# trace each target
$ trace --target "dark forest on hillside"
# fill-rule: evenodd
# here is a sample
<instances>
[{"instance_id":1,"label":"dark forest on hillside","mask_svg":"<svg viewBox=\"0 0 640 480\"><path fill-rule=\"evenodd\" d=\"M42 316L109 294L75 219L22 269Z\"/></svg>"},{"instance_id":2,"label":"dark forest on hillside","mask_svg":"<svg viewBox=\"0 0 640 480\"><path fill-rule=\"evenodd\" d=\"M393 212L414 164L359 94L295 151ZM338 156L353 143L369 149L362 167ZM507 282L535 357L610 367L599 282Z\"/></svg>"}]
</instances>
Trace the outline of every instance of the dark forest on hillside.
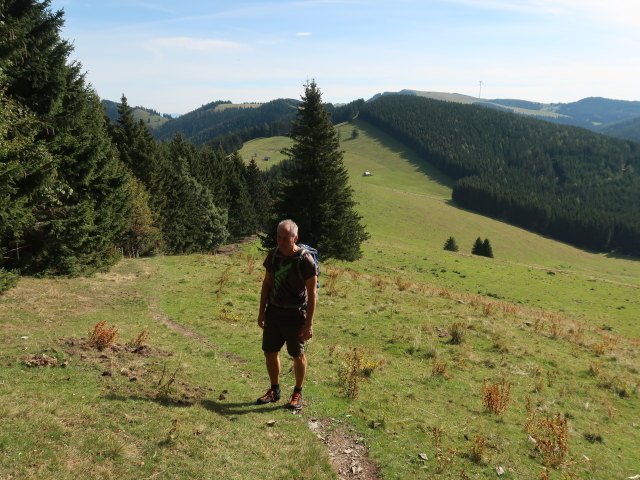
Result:
<instances>
[{"instance_id":1,"label":"dark forest on hillside","mask_svg":"<svg viewBox=\"0 0 640 480\"><path fill-rule=\"evenodd\" d=\"M577 246L602 251L613 251L640 256L640 144L608 137L576 127L564 126L480 107L399 95L382 97L361 107L360 118L380 128L416 150L429 161L456 180L452 199L461 206L550 236Z\"/></svg>"}]
</instances>

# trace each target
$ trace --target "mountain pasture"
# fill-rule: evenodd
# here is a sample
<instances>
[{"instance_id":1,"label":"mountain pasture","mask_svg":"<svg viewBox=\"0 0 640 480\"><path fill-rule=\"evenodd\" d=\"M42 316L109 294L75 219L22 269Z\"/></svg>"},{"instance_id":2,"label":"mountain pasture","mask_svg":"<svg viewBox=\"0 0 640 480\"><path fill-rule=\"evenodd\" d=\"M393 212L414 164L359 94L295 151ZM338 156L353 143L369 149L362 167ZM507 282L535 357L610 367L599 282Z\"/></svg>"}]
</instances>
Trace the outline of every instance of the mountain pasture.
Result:
<instances>
[{"instance_id":1,"label":"mountain pasture","mask_svg":"<svg viewBox=\"0 0 640 480\"><path fill-rule=\"evenodd\" d=\"M305 407L299 416L274 405L258 406L253 402L268 386L256 317L263 271L257 242L246 244L229 255L217 254L124 259L109 272L87 278L21 279L17 287L0 297L0 340L4 346L0 359L0 472L8 478L136 478L337 478L331 458L350 456L341 478L356 478L366 453L379 466L381 478L494 478L519 479L624 479L640 473L639 360L640 266L637 261L586 252L456 207L450 202L451 182L413 153L368 124L358 121L338 127L359 210L371 234L362 259L354 263L324 262L314 339L308 344L309 371L305 388ZM278 137L248 142L242 151L243 158L274 156L289 140ZM115 344L100 350L89 340L101 320L118 329ZM495 260L469 254L476 237L491 239ZM282 385L285 396L293 386L292 362L284 355ZM337 432L347 446L337 455L328 455ZM448 236L455 236L461 251L454 253L441 249Z\"/></svg>"}]
</instances>

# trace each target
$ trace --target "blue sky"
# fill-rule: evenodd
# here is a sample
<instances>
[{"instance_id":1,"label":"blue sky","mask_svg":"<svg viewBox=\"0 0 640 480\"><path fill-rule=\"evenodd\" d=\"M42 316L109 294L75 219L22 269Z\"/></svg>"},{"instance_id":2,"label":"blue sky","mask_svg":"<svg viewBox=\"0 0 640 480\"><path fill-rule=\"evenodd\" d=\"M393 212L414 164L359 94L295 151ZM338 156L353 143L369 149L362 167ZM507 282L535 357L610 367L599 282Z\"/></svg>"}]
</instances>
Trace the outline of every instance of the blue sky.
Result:
<instances>
[{"instance_id":1,"label":"blue sky","mask_svg":"<svg viewBox=\"0 0 640 480\"><path fill-rule=\"evenodd\" d=\"M315 78L327 102L346 102L359 98L368 99L377 92L411 89L479 95L479 81L483 81L482 98L516 98L545 102L567 102L594 96L640 101L640 2L633 0L335 0L264 1L170 0L52 0L51 9L64 8L66 23L61 35L74 43L73 57L82 63L88 79L102 99L118 100L123 92L131 105L141 105L167 113L185 113L214 100L263 102L278 98L300 98L306 79Z\"/></svg>"}]
</instances>

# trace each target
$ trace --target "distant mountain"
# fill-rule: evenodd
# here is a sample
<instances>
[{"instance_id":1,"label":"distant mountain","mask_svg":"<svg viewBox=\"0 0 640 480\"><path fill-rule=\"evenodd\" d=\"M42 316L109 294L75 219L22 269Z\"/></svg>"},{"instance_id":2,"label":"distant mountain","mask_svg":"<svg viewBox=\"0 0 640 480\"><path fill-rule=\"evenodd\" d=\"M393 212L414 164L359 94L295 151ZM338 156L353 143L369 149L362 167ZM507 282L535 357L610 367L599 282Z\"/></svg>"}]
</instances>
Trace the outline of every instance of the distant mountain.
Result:
<instances>
[{"instance_id":1,"label":"distant mountain","mask_svg":"<svg viewBox=\"0 0 640 480\"><path fill-rule=\"evenodd\" d=\"M279 99L264 103L233 104L228 101L217 101L209 103L193 111L167 122L153 132L155 137L161 140L173 138L178 131L187 139L197 145L208 143L223 135L267 124L278 122L288 128L296 114L299 101L291 99ZM269 136L267 131L264 136Z\"/></svg>"},{"instance_id":2,"label":"distant mountain","mask_svg":"<svg viewBox=\"0 0 640 480\"><path fill-rule=\"evenodd\" d=\"M155 110L140 106L132 107L132 109L134 118L138 121L142 119L152 131L154 130L170 120L173 115L167 114L161 114ZM119 117L118 110L120 103L108 100L101 100L106 114L112 122L115 123Z\"/></svg>"},{"instance_id":3,"label":"distant mountain","mask_svg":"<svg viewBox=\"0 0 640 480\"><path fill-rule=\"evenodd\" d=\"M524 115L563 124L578 126L608 135L626 139L637 140L640 136L640 120L631 121L640 118L640 101L631 101L617 100L598 97L591 97L570 103L547 104L515 99L484 99L453 93L433 92L404 89L398 92L385 92L381 94L374 95L369 101L388 95L395 94L415 96L466 104L473 104ZM623 126L620 122L632 121Z\"/></svg>"}]
</instances>

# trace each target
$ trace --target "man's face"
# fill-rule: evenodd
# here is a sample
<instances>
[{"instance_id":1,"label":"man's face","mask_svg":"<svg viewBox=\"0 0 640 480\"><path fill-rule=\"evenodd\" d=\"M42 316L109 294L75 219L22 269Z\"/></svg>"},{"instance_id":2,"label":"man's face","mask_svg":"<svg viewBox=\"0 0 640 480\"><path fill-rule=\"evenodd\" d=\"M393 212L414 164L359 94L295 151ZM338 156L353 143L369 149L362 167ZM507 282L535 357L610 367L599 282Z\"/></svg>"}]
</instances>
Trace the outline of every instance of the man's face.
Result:
<instances>
[{"instance_id":1,"label":"man's face","mask_svg":"<svg viewBox=\"0 0 640 480\"><path fill-rule=\"evenodd\" d=\"M288 255L292 255L295 251L295 245L298 239L298 235L292 235L290 231L283 226L277 229L277 243L280 250L283 254Z\"/></svg>"}]
</instances>

